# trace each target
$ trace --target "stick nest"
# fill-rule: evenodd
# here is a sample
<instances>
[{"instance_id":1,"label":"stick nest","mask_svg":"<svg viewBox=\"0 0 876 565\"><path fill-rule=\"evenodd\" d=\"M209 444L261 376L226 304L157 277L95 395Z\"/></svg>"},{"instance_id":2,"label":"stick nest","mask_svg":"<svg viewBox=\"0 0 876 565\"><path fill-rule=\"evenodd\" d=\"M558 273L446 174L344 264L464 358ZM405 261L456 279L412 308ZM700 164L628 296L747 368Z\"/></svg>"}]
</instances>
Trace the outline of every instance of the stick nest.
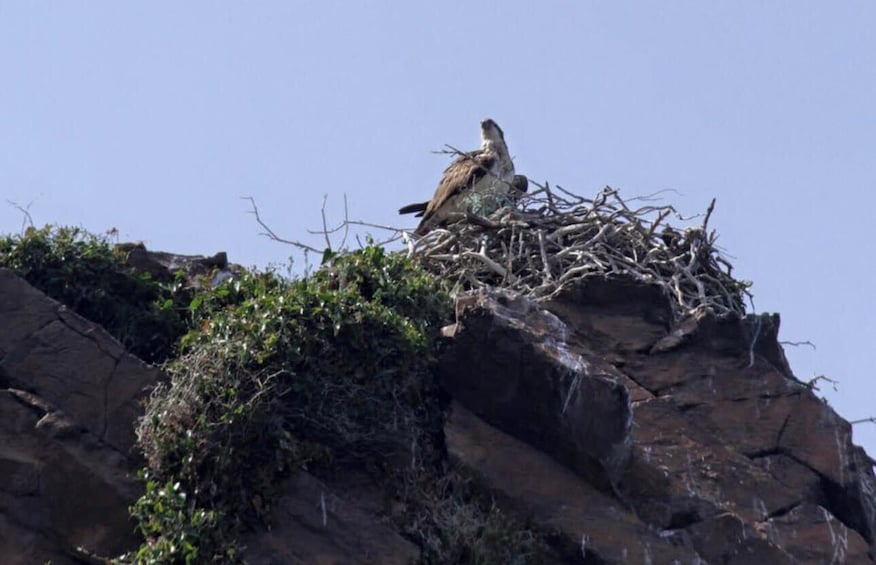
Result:
<instances>
[{"instance_id":1,"label":"stick nest","mask_svg":"<svg viewBox=\"0 0 876 565\"><path fill-rule=\"evenodd\" d=\"M659 285L670 298L678 319L696 310L709 309L718 315L745 314L745 301L750 283L731 277L732 266L719 252L715 244L717 236L707 225L715 203L711 203L700 226L680 230L661 223L672 214L681 219L672 206L649 205L654 200L645 196L628 201L647 204L634 208L621 198L617 190L606 187L592 201L566 191L532 183L539 188L520 199L515 207L507 206L488 217L469 215L443 229L435 229L416 241L406 237L410 255L434 275L456 282L465 290L490 286L511 289L539 301L548 300L580 280L595 277L624 277Z\"/></svg>"}]
</instances>

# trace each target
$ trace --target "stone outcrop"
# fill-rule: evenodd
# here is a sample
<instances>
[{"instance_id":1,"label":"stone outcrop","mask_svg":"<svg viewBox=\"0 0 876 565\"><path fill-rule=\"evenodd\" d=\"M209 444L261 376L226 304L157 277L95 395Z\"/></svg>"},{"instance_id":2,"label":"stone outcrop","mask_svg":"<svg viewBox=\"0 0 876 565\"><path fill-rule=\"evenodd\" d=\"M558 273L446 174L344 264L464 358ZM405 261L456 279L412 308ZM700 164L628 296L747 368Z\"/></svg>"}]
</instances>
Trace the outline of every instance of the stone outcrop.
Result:
<instances>
[{"instance_id":1,"label":"stone outcrop","mask_svg":"<svg viewBox=\"0 0 876 565\"><path fill-rule=\"evenodd\" d=\"M441 360L442 384L453 397L488 422L542 449L593 482L606 484L605 471L618 474L630 456L630 428L632 416L629 394L623 383L612 377L612 368L595 358L586 359L569 351L566 326L558 317L523 298L509 293L496 292L484 300L467 305L476 295L463 298L459 304L465 311L459 322L443 332L455 342Z\"/></svg>"},{"instance_id":2,"label":"stone outcrop","mask_svg":"<svg viewBox=\"0 0 876 565\"><path fill-rule=\"evenodd\" d=\"M173 280L177 273L184 273L187 284L194 286L200 286L199 277L209 277L211 285L215 285L228 278L241 272L241 268L238 264L229 263L226 252L218 252L212 256L194 255L186 255L150 250L141 242L134 243L118 243L116 248L126 254L126 261L129 266L140 272L147 273L158 280L167 281Z\"/></svg>"},{"instance_id":3,"label":"stone outcrop","mask_svg":"<svg viewBox=\"0 0 876 565\"><path fill-rule=\"evenodd\" d=\"M494 498L503 510L548 533L555 554L568 563L872 563L876 554L876 485L872 459L852 442L851 426L793 375L778 341L779 317L771 314L718 318L704 310L675 321L668 298L657 287L620 279L592 279L540 304L497 289L468 293L457 298L457 322L443 330L447 342L439 362L439 379L451 400L444 432L450 460ZM87 553L116 556L140 544L127 509L141 491L133 473L142 463L134 449L134 422L142 411L141 401L162 375L130 355L100 327L79 317L7 270L0 269L0 534L1 563L88 563ZM301 471L284 485L284 495L272 504L272 529L249 534L245 556L250 563L409 563L420 557L420 549L394 529L384 494L350 476L317 477ZM235 272L225 259L154 253L134 244L128 250L131 264L165 279L182 267L192 283L201 275L225 277Z\"/></svg>"},{"instance_id":4,"label":"stone outcrop","mask_svg":"<svg viewBox=\"0 0 876 565\"><path fill-rule=\"evenodd\" d=\"M41 293L7 269L0 269L0 479L0 553L3 563L71 563L88 551L113 556L134 548L140 543L127 507L136 500L140 489L133 476L140 463L134 450L134 421L141 412L139 401L160 374L125 352L118 342L97 325L87 321Z\"/></svg>"},{"instance_id":5,"label":"stone outcrop","mask_svg":"<svg viewBox=\"0 0 876 565\"><path fill-rule=\"evenodd\" d=\"M623 280L595 280L584 283L541 306L501 291L484 291L459 297L456 324L445 331L452 341L441 363L441 379L456 401L446 428L449 454L502 500L506 508L563 537L570 562L586 562L588 556L601 563L706 561L712 563L872 562L876 538L876 486L870 457L851 442L851 427L792 374L777 339L779 316L764 315L718 319L704 311L673 324L667 298L655 287Z\"/></svg>"},{"instance_id":6,"label":"stone outcrop","mask_svg":"<svg viewBox=\"0 0 876 565\"><path fill-rule=\"evenodd\" d=\"M419 548L382 521L379 516L382 508L380 501L366 502L371 497L365 488L342 488L338 485L328 485L305 471L301 471L287 482L284 494L276 503L272 516L273 528L269 531L257 533L246 540L245 561L252 565L314 565L369 564L404 565L416 562L420 554Z\"/></svg>"}]
</instances>

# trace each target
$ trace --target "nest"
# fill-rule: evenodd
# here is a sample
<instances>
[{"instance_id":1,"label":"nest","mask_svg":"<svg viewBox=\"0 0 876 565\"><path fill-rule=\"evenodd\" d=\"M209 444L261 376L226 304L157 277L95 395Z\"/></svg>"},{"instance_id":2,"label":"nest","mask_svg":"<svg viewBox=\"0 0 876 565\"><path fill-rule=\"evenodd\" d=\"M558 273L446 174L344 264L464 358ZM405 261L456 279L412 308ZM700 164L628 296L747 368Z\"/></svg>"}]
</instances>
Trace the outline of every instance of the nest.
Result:
<instances>
[{"instance_id":1,"label":"nest","mask_svg":"<svg viewBox=\"0 0 876 565\"><path fill-rule=\"evenodd\" d=\"M548 300L580 280L595 277L623 277L660 286L670 298L677 316L683 317L697 310L708 309L718 315L735 314L744 315L749 283L733 279L732 266L720 253L715 244L717 235L706 226L714 207L713 199L700 226L677 229L663 223L671 214L681 219L672 206L651 205L648 196L623 201L617 190L606 187L593 199L584 198L561 189L537 185L538 190L526 194L513 206L506 206L488 217L468 215L446 228L433 230L418 240L407 239L409 254L432 274L456 282L465 290L490 286L511 289L539 301ZM647 204L639 207L630 206L633 202Z\"/></svg>"}]
</instances>

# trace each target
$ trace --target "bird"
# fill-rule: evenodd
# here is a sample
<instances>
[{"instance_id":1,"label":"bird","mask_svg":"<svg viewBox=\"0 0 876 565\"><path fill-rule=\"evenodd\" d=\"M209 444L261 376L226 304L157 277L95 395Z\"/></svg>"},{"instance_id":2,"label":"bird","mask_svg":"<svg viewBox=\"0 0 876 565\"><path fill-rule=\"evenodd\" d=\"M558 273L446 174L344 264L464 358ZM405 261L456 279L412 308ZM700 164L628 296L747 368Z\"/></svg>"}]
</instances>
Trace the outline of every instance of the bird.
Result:
<instances>
[{"instance_id":1,"label":"bird","mask_svg":"<svg viewBox=\"0 0 876 565\"><path fill-rule=\"evenodd\" d=\"M525 175L519 174L515 174L511 184L511 191L508 193L512 200L517 200L528 192L528 179ZM417 217L422 217L430 201L426 201L407 205L399 209L399 214L413 214Z\"/></svg>"},{"instance_id":2,"label":"bird","mask_svg":"<svg viewBox=\"0 0 876 565\"><path fill-rule=\"evenodd\" d=\"M461 154L446 168L431 200L407 205L399 209L399 214L416 213L417 217L422 216L421 222L414 231L415 235L422 236L432 229L442 226L470 211L483 215L491 213L506 203L514 188L522 186L524 192L529 181L522 175L515 176L514 166L506 145L503 131L494 120L488 118L481 121L481 145L479 149Z\"/></svg>"}]
</instances>

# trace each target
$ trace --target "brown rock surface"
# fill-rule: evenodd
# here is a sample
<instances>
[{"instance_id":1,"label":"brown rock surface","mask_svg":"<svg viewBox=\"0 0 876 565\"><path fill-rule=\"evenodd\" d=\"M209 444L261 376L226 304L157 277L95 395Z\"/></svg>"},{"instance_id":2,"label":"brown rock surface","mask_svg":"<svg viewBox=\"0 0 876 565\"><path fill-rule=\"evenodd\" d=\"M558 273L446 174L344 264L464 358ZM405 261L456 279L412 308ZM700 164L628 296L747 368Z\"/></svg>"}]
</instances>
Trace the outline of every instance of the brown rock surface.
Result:
<instances>
[{"instance_id":1,"label":"brown rock surface","mask_svg":"<svg viewBox=\"0 0 876 565\"><path fill-rule=\"evenodd\" d=\"M508 508L547 531L556 532L561 538L560 549L568 562L585 562L585 558L595 559L599 563L669 563L676 557L692 563L696 555L687 539L676 532L659 533L638 519L633 512L611 495L600 491L546 454L486 423L459 404L454 404L445 429L449 454L454 461L470 472Z\"/></svg>"},{"instance_id":2,"label":"brown rock surface","mask_svg":"<svg viewBox=\"0 0 876 565\"><path fill-rule=\"evenodd\" d=\"M567 327L560 319L527 300L499 290L479 294L462 309L460 320L451 331L445 332L454 342L441 360L439 370L442 384L457 401L489 423L538 447L603 487L607 487L612 474L623 467L629 454L629 437L631 414L629 394L626 388L613 377L614 370L596 357L577 354L567 349Z\"/></svg>"},{"instance_id":3,"label":"brown rock surface","mask_svg":"<svg viewBox=\"0 0 876 565\"><path fill-rule=\"evenodd\" d=\"M315 477L303 471L288 480L284 495L275 504L272 520L275 525L270 531L257 533L247 540L246 562L252 565L323 565L370 564L403 565L416 562L419 556L419 548L403 538L388 525L382 524L381 517L365 508L358 501L339 496L333 489Z\"/></svg>"},{"instance_id":4,"label":"brown rock surface","mask_svg":"<svg viewBox=\"0 0 876 565\"><path fill-rule=\"evenodd\" d=\"M7 269L0 269L0 356L0 385L33 393L64 412L69 418L121 452L128 453L135 442L133 423L140 412L138 401L144 396L146 387L158 381L159 371L146 365L125 351L121 345L101 327L79 316L37 290Z\"/></svg>"},{"instance_id":5,"label":"brown rock surface","mask_svg":"<svg viewBox=\"0 0 876 565\"><path fill-rule=\"evenodd\" d=\"M211 284L216 284L231 275L239 273L242 268L238 265L229 263L226 252L220 252L208 257L200 255L184 255L158 251L148 250L143 243L119 243L116 248L127 253L127 264L140 272L148 273L157 279L166 281L173 280L179 271L184 272L189 284L198 285L197 277L211 276Z\"/></svg>"},{"instance_id":6,"label":"brown rock surface","mask_svg":"<svg viewBox=\"0 0 876 565\"><path fill-rule=\"evenodd\" d=\"M140 491L133 475L138 464L131 449L134 442L134 424L145 387L156 382L159 373L125 352L121 345L100 327L74 314L9 271L0 268L0 476L4 479L0 485L0 555L3 563L71 563L79 547L103 555L117 555L138 545L134 524L128 516L128 508Z\"/></svg>"},{"instance_id":7,"label":"brown rock surface","mask_svg":"<svg viewBox=\"0 0 876 565\"><path fill-rule=\"evenodd\" d=\"M675 321L668 300L657 287L621 280L589 280L541 305L507 292L488 290L459 297L456 324L445 329L448 342L439 364L440 380L453 401L445 431L449 455L506 509L547 532L556 552L570 563L873 563L876 550L876 480L868 454L852 443L852 427L792 374L778 341L779 316L716 317L704 309ZM125 352L103 329L80 318L6 270L0 269L0 530L0 563L81 563L77 546L102 555L118 555L139 543L126 510L138 495L133 427L144 391L160 374ZM285 484L285 495L273 505L273 528L245 539L250 563L405 563L419 558L419 549L393 529L380 496L338 475L330 484L302 472ZM146 270L173 269L173 254L153 254L137 247L134 254ZM208 272L222 268L220 256L201 265Z\"/></svg>"},{"instance_id":8,"label":"brown rock surface","mask_svg":"<svg viewBox=\"0 0 876 565\"><path fill-rule=\"evenodd\" d=\"M580 284L541 307L524 299L493 291L473 293L458 299L458 322L444 333L452 339L441 365L441 377L451 395L474 415L456 409L447 429L448 447L456 459L479 474L487 487L545 528L562 530L568 542L578 530L592 541L593 553L606 562L620 562L623 548L638 547L649 531L686 542L660 546L685 563L692 553L709 562L734 563L789 562L871 562L876 540L876 487L870 458L851 442L851 427L805 385L794 378L778 342L779 318L775 315L718 318L702 310L683 320L673 322L667 298L655 287L627 281L594 280ZM550 458L577 474L579 483L560 480L554 463L534 463L537 455ZM613 384L627 389L631 408L624 426L623 393L616 393ZM553 484L577 494L563 502L551 492ZM508 443L520 440L531 447L514 449Z\"/></svg>"}]
</instances>

